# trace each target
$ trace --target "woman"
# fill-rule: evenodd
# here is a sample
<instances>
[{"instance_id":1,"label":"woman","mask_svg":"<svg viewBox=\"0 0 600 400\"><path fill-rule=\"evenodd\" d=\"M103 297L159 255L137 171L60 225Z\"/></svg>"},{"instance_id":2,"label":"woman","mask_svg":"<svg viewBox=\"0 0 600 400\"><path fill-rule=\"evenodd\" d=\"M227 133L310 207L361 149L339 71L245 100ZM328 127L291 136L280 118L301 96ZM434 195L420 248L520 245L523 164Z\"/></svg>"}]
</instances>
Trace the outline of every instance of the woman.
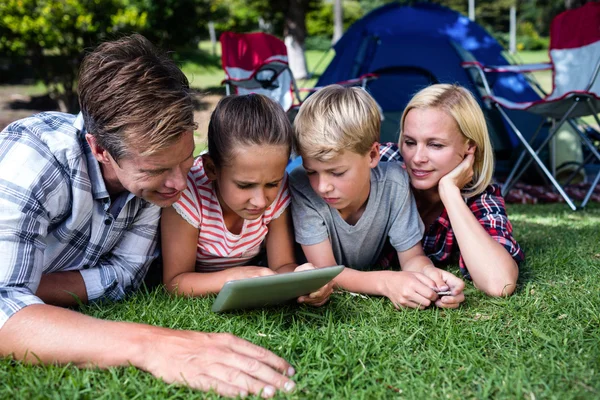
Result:
<instances>
[{"instance_id":1,"label":"woman","mask_svg":"<svg viewBox=\"0 0 600 400\"><path fill-rule=\"evenodd\" d=\"M461 86L446 84L436 84L423 89L414 96L407 106L402 116L400 128L400 152L395 144L387 144L381 148L381 161L400 160L400 153L411 181L411 185L420 215L425 225L423 244L426 254L435 262L449 262L453 255L459 255L459 266L464 276L471 279L476 287L491 296L507 296L514 292L518 275L518 264L525 258L522 250L512 235L512 227L506 213L504 200L501 195L499 187L491 184L493 169L493 152L483 113L472 94Z\"/></svg>"}]
</instances>

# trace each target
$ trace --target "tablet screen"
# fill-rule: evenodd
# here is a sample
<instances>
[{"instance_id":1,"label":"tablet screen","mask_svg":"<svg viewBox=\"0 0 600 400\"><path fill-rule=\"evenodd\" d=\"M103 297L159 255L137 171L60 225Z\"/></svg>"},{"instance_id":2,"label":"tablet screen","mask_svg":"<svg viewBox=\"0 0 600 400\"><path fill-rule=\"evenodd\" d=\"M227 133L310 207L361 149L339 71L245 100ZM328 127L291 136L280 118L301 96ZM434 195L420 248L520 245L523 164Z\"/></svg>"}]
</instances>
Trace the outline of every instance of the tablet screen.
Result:
<instances>
[{"instance_id":1,"label":"tablet screen","mask_svg":"<svg viewBox=\"0 0 600 400\"><path fill-rule=\"evenodd\" d=\"M212 311L219 312L236 309L253 308L262 307L281 303L315 291L330 281L343 270L345 266L332 266L310 270L278 274L252 278L230 281L225 284L213 304Z\"/></svg>"}]
</instances>

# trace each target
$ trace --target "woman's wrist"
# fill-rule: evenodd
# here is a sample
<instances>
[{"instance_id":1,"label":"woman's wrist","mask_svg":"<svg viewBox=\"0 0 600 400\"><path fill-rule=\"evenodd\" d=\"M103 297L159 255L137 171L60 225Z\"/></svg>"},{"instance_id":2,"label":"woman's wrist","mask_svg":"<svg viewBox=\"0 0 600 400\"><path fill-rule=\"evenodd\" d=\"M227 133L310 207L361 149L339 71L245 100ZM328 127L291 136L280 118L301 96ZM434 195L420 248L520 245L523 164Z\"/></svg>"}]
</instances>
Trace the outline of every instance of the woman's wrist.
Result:
<instances>
[{"instance_id":1,"label":"woman's wrist","mask_svg":"<svg viewBox=\"0 0 600 400\"><path fill-rule=\"evenodd\" d=\"M460 189L455 185L449 181L441 179L438 185L438 190L441 201L446 205L447 201L453 198L462 198Z\"/></svg>"}]
</instances>

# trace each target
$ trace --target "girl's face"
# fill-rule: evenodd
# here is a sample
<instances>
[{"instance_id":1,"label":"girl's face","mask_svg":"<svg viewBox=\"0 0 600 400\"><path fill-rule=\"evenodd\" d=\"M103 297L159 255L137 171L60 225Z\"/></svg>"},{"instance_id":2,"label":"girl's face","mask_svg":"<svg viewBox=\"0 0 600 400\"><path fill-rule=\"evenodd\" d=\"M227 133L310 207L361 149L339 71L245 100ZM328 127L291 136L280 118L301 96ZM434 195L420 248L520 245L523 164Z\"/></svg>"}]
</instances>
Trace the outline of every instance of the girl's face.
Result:
<instances>
[{"instance_id":1,"label":"girl's face","mask_svg":"<svg viewBox=\"0 0 600 400\"><path fill-rule=\"evenodd\" d=\"M282 145L256 145L242 146L238 145L229 156L228 164L218 168L207 168L208 178L215 181L218 196L224 215L236 214L243 219L254 220L261 216L274 200L282 184L289 156L289 147ZM212 173L208 171L212 169Z\"/></svg>"},{"instance_id":2,"label":"girl's face","mask_svg":"<svg viewBox=\"0 0 600 400\"><path fill-rule=\"evenodd\" d=\"M422 109L411 109L405 118L401 141L401 150L411 182L412 187L418 190L427 190L436 188L441 178L457 167L464 158L469 147L468 140L462 135L456 122L452 117L442 110L434 108L426 108Z\"/></svg>"}]
</instances>

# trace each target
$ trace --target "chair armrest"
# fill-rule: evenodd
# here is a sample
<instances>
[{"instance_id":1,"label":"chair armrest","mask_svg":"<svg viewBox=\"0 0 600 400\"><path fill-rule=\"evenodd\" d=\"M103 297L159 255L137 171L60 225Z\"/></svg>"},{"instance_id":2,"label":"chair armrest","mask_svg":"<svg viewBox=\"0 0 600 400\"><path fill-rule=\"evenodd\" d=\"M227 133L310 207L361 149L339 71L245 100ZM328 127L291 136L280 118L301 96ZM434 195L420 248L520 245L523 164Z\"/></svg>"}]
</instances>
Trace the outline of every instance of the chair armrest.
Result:
<instances>
[{"instance_id":1,"label":"chair armrest","mask_svg":"<svg viewBox=\"0 0 600 400\"><path fill-rule=\"evenodd\" d=\"M469 68L478 67L484 72L488 73L492 72L499 73L508 73L506 72L520 73L533 72L545 70L553 70L553 64L549 63L523 64L518 64L499 66L490 66L482 64L476 61L470 61L461 63L462 68Z\"/></svg>"},{"instance_id":2,"label":"chair armrest","mask_svg":"<svg viewBox=\"0 0 600 400\"><path fill-rule=\"evenodd\" d=\"M355 78L343 81L338 82L334 83L343 86L354 86L360 84L364 88L367 82L375 79L379 78L379 75L372 73L367 73ZM323 88L325 86L317 86L319 87L308 88L304 88L298 89L302 92L308 92L312 93Z\"/></svg>"}]
</instances>

